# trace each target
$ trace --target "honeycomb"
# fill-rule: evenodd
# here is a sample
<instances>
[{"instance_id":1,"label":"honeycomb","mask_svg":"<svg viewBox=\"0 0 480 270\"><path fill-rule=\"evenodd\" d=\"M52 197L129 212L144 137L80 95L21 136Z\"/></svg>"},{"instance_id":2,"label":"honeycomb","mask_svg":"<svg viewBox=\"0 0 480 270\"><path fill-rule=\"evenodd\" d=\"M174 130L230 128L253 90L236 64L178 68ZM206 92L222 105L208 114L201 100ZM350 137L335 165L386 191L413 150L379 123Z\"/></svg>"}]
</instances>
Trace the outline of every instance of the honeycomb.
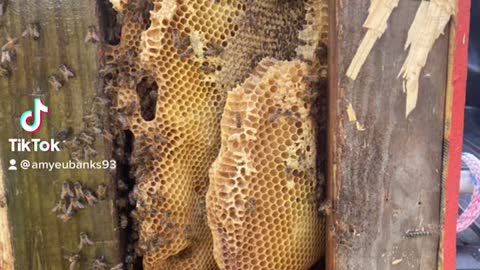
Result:
<instances>
[{"instance_id":1,"label":"honeycomb","mask_svg":"<svg viewBox=\"0 0 480 270\"><path fill-rule=\"evenodd\" d=\"M137 185L137 208L135 213L140 233L137 248L142 254L144 269L217 269L212 252L213 245L206 218L205 197L208 185L208 170L220 148L219 125L225 94L216 82L215 74L221 63L220 54L238 28L237 19L244 11L243 1L224 1L218 2L205 0L201 1L154 1L150 16L149 25L145 24L140 10L134 6L140 2L131 1L124 12L122 34L120 45L107 50L109 62L115 63L117 77L114 87L117 97L117 107L122 128L131 130L135 137L134 150L131 158ZM139 83L145 77L154 82L158 91L154 94L157 103L153 119L147 120L142 116L141 108L144 98L137 93Z\"/></svg>"},{"instance_id":2,"label":"honeycomb","mask_svg":"<svg viewBox=\"0 0 480 270\"><path fill-rule=\"evenodd\" d=\"M318 213L316 165L315 125L310 112L311 103L305 100L311 95L310 84L304 79L316 70L301 61L282 61L266 58L260 62L258 66L245 82L231 91L228 95L221 124L221 147L220 152L210 171L210 185L207 195L208 220L214 239L214 255L220 269L308 269L320 259L324 251L323 241L324 223Z\"/></svg>"},{"instance_id":3,"label":"honeycomb","mask_svg":"<svg viewBox=\"0 0 480 270\"><path fill-rule=\"evenodd\" d=\"M219 269L234 269L231 263L224 262L229 253L220 253L221 241L226 240L217 232L223 225L214 221L212 214L222 205L215 204L215 190L209 191L209 204L206 200L209 185L209 170L225 141L221 140L220 125L228 93L240 84L245 88L254 80L262 78L263 68L278 62L279 70L297 69L300 75L294 77L301 79L306 76L317 77L325 67L318 55L319 42L325 37L324 0L293 1L284 0L110 0L122 24L120 44L105 48L106 60L102 73L106 79L105 89L113 97L116 123L122 130L130 130L134 136L133 150L130 158L131 176L137 182L131 197L135 200L136 209L129 216L139 234L135 249L136 256L143 256L144 269ZM282 265L307 266L318 260L322 251L320 219L312 217L316 213L314 203L289 202L297 208L287 209L288 215L276 213L287 219L279 223L291 225L294 220L304 222L303 227L286 229L284 241L294 241L287 250L299 256ZM298 125L306 133L282 140L300 144L299 151L316 140L310 141L313 131L309 117L302 114L310 109L306 94L318 80L309 78L311 82L301 81L295 89L306 105L283 104L283 108L300 111L286 117L287 112L280 112L278 121L270 125L289 129L284 119L302 118L302 122L295 122L293 128ZM314 185L315 169L309 167L315 160L314 145L309 145L309 153L298 169L292 170L293 179L299 183L300 191L294 185L295 199L311 198ZM252 198L246 202L260 217L265 216L267 204L254 196L254 190L250 190ZM263 269L264 262L258 261L258 265L251 261L252 269ZM267 227L261 227L260 233L270 235ZM227 179L212 178L216 185ZM284 254L272 249L271 257ZM259 220L255 226L266 225L266 221ZM291 229L300 234L294 239ZM259 245L257 251L267 248ZM242 255L248 255L242 246ZM210 228L207 220L207 210L210 221ZM277 257L277 261L284 262L283 258ZM226 111L222 121L228 118ZM308 229L310 238L305 238ZM271 197L270 191L264 195ZM261 105L270 108L271 104ZM244 188L256 188L252 185Z\"/></svg>"}]
</instances>

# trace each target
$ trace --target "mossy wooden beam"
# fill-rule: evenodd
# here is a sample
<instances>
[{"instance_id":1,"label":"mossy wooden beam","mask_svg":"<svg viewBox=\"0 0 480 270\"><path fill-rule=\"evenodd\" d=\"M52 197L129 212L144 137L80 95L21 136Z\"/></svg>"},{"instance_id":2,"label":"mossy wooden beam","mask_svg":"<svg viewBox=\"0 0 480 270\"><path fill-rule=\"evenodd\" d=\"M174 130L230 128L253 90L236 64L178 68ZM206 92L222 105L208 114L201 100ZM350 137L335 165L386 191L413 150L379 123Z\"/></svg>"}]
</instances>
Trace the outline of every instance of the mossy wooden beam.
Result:
<instances>
[{"instance_id":1,"label":"mossy wooden beam","mask_svg":"<svg viewBox=\"0 0 480 270\"><path fill-rule=\"evenodd\" d=\"M54 137L61 131L72 127L74 137L85 128L83 117L91 114L94 99L98 92L99 46L93 42L85 43L85 37L89 30L99 29L97 9L97 2L93 0L44 0L40 1L26 0L8 1L4 14L0 19L0 40L5 44L10 39L19 38L13 49L17 57L7 64L10 68L10 76L0 78L0 157L2 162L4 190L7 198L8 226L2 220L2 234L9 232L11 240L0 241L4 246L10 241L13 252L14 268L6 264L4 269L31 270L47 269L52 270L69 269L70 262L65 257L77 253L81 232L86 232L95 244L83 248L80 253L81 259L75 269L90 269L94 259L104 256L109 265L116 265L120 262L119 235L115 208L112 199L114 192L110 182L111 176L108 170L26 170L8 171L10 159L36 161L66 161L70 159L69 150L64 147L61 152L11 152L8 138L38 138L46 140ZM75 214L71 220L63 223L51 210L58 201L64 181L79 181L84 186L93 190L101 183L108 185L108 198ZM44 118L43 126L40 132L32 135L21 129L19 125L19 117L24 111L32 109L35 94L50 108L50 114ZM58 67L64 63L75 73L75 77L68 80L57 92L48 81L52 74L62 79L62 74ZM98 134L94 146L98 154L93 160L98 161L109 158L110 145ZM40 37L35 41L35 34L24 31L30 27L38 26ZM107 117L99 112L101 121L105 122ZM1 251L9 248L2 246Z\"/></svg>"}]
</instances>

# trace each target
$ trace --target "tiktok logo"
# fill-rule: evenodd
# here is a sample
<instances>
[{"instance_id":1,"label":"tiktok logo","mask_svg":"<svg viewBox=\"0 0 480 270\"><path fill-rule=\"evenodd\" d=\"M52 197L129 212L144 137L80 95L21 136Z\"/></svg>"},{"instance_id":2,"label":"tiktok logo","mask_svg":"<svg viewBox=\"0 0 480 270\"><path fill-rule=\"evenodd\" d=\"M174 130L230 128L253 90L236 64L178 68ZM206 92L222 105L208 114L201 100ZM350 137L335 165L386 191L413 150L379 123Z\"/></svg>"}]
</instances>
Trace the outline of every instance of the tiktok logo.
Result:
<instances>
[{"instance_id":1,"label":"tiktok logo","mask_svg":"<svg viewBox=\"0 0 480 270\"><path fill-rule=\"evenodd\" d=\"M28 132L32 134L34 134L41 130L42 124L42 118L43 114L49 114L49 108L45 105L44 105L40 99L41 98L35 98L34 102L34 106L33 113L32 110L25 111L20 118L20 124L23 129Z\"/></svg>"}]
</instances>

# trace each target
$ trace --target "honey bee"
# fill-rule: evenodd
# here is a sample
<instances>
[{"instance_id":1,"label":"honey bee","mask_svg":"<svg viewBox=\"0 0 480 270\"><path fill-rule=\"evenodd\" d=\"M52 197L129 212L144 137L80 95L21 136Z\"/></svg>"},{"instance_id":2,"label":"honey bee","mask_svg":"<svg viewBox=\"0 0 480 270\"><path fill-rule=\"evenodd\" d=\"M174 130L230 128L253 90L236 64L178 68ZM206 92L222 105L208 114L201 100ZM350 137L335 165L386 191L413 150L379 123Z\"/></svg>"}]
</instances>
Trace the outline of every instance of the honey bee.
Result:
<instances>
[{"instance_id":1,"label":"honey bee","mask_svg":"<svg viewBox=\"0 0 480 270\"><path fill-rule=\"evenodd\" d=\"M103 68L99 70L99 74L104 77L108 75L115 76L118 74L118 70L116 65L110 64L108 64L103 67ZM113 86L113 81L112 84Z\"/></svg>"},{"instance_id":2,"label":"honey bee","mask_svg":"<svg viewBox=\"0 0 480 270\"><path fill-rule=\"evenodd\" d=\"M59 201L51 210L52 213L65 212L66 212L67 208L67 206L66 201L62 199L62 200Z\"/></svg>"},{"instance_id":3,"label":"honey bee","mask_svg":"<svg viewBox=\"0 0 480 270\"><path fill-rule=\"evenodd\" d=\"M6 8L6 1L8 0L0 0L0 17L4 15Z\"/></svg>"},{"instance_id":4,"label":"honey bee","mask_svg":"<svg viewBox=\"0 0 480 270\"><path fill-rule=\"evenodd\" d=\"M9 51L8 50L4 50L3 52L2 50L1 56L1 60L0 58L1 63L8 63L12 62L14 58L13 54Z\"/></svg>"},{"instance_id":5,"label":"honey bee","mask_svg":"<svg viewBox=\"0 0 480 270\"><path fill-rule=\"evenodd\" d=\"M99 199L102 200L106 199L107 195L107 186L105 184L101 184L97 186L97 188L96 193Z\"/></svg>"},{"instance_id":6,"label":"honey bee","mask_svg":"<svg viewBox=\"0 0 480 270\"><path fill-rule=\"evenodd\" d=\"M129 202L132 206L136 205L137 197L138 199L138 194L134 188L134 191L130 192L128 196Z\"/></svg>"},{"instance_id":7,"label":"honey bee","mask_svg":"<svg viewBox=\"0 0 480 270\"><path fill-rule=\"evenodd\" d=\"M84 148L86 159L90 158L91 157L96 157L98 155L98 151L97 151L92 147L88 145L87 144Z\"/></svg>"},{"instance_id":8,"label":"honey bee","mask_svg":"<svg viewBox=\"0 0 480 270\"><path fill-rule=\"evenodd\" d=\"M4 65L0 65L0 77L1 77L5 78L10 76L11 74L11 70L8 66Z\"/></svg>"},{"instance_id":9,"label":"honey bee","mask_svg":"<svg viewBox=\"0 0 480 270\"><path fill-rule=\"evenodd\" d=\"M106 141L111 143L112 141L113 143L113 135L109 132L106 130L102 130L102 133L103 137Z\"/></svg>"},{"instance_id":10,"label":"honey bee","mask_svg":"<svg viewBox=\"0 0 480 270\"><path fill-rule=\"evenodd\" d=\"M73 185L73 186L75 193L76 197L79 199L83 199L85 196L83 192L83 188L81 184L79 183L81 182L76 181Z\"/></svg>"},{"instance_id":11,"label":"honey bee","mask_svg":"<svg viewBox=\"0 0 480 270\"><path fill-rule=\"evenodd\" d=\"M78 136L78 140L85 143L85 144L89 145L93 145L95 138L89 135L84 131L82 131Z\"/></svg>"},{"instance_id":12,"label":"honey bee","mask_svg":"<svg viewBox=\"0 0 480 270\"><path fill-rule=\"evenodd\" d=\"M188 59L190 57L194 54L194 52L193 48L189 48L187 49L181 53L179 54L179 58L182 60Z\"/></svg>"},{"instance_id":13,"label":"honey bee","mask_svg":"<svg viewBox=\"0 0 480 270\"><path fill-rule=\"evenodd\" d=\"M69 211L71 212L64 213L57 215L57 216L61 221L65 223L69 221L73 216L73 212Z\"/></svg>"},{"instance_id":14,"label":"honey bee","mask_svg":"<svg viewBox=\"0 0 480 270\"><path fill-rule=\"evenodd\" d=\"M4 51L11 51L15 52L16 51L16 47L19 41L18 38L9 38L8 36L7 41L2 47L1 50Z\"/></svg>"},{"instance_id":15,"label":"honey bee","mask_svg":"<svg viewBox=\"0 0 480 270\"><path fill-rule=\"evenodd\" d=\"M128 186L127 185L122 179L118 179L117 182L117 186L118 190L123 191L124 191L128 190Z\"/></svg>"},{"instance_id":16,"label":"honey bee","mask_svg":"<svg viewBox=\"0 0 480 270\"><path fill-rule=\"evenodd\" d=\"M134 220L138 220L139 216L138 212L136 210L132 210L130 213L130 217Z\"/></svg>"},{"instance_id":17,"label":"honey bee","mask_svg":"<svg viewBox=\"0 0 480 270\"><path fill-rule=\"evenodd\" d=\"M253 215L256 213L257 203L255 199L253 198L249 198L247 201L246 210Z\"/></svg>"},{"instance_id":18,"label":"honey bee","mask_svg":"<svg viewBox=\"0 0 480 270\"><path fill-rule=\"evenodd\" d=\"M128 264L133 263L134 261L134 259L132 255L127 255L125 258L125 263Z\"/></svg>"},{"instance_id":19,"label":"honey bee","mask_svg":"<svg viewBox=\"0 0 480 270\"><path fill-rule=\"evenodd\" d=\"M147 244L143 242L139 242L141 243L138 243L135 249L135 251L136 255L141 256L147 252L148 250L149 249Z\"/></svg>"},{"instance_id":20,"label":"honey bee","mask_svg":"<svg viewBox=\"0 0 480 270\"><path fill-rule=\"evenodd\" d=\"M211 74L215 72L216 71L216 67L206 62L205 62L201 65L200 69L203 73L207 74Z\"/></svg>"},{"instance_id":21,"label":"honey bee","mask_svg":"<svg viewBox=\"0 0 480 270\"><path fill-rule=\"evenodd\" d=\"M173 46L179 51L184 51L188 48L187 47L191 45L191 42L189 37L182 37L178 30L174 29L172 32Z\"/></svg>"},{"instance_id":22,"label":"honey bee","mask_svg":"<svg viewBox=\"0 0 480 270\"><path fill-rule=\"evenodd\" d=\"M40 37L39 24L37 23L30 23L27 27L27 29L22 33L22 37L24 37L29 36L35 40L38 40Z\"/></svg>"},{"instance_id":23,"label":"honey bee","mask_svg":"<svg viewBox=\"0 0 480 270\"><path fill-rule=\"evenodd\" d=\"M242 123L241 116L239 112L236 112L235 114L236 126L237 128L241 128L242 127Z\"/></svg>"},{"instance_id":24,"label":"honey bee","mask_svg":"<svg viewBox=\"0 0 480 270\"><path fill-rule=\"evenodd\" d=\"M167 138L162 135L158 134L154 135L154 138L155 142L163 144L165 144L169 142Z\"/></svg>"},{"instance_id":25,"label":"honey bee","mask_svg":"<svg viewBox=\"0 0 480 270\"><path fill-rule=\"evenodd\" d=\"M319 46L318 47L315 52L316 56L320 59L320 63L322 64L326 64L328 59L328 48L326 44L322 42L321 42Z\"/></svg>"},{"instance_id":26,"label":"honey bee","mask_svg":"<svg viewBox=\"0 0 480 270\"><path fill-rule=\"evenodd\" d=\"M63 64L59 66L59 69L63 76L65 81L69 81L70 78L74 78L75 76L75 74L69 69L67 65Z\"/></svg>"},{"instance_id":27,"label":"honey bee","mask_svg":"<svg viewBox=\"0 0 480 270\"><path fill-rule=\"evenodd\" d=\"M74 197L75 195L71 187L69 182L64 182L62 186L62 188L60 196L61 199L67 199L69 197Z\"/></svg>"},{"instance_id":28,"label":"honey bee","mask_svg":"<svg viewBox=\"0 0 480 270\"><path fill-rule=\"evenodd\" d=\"M123 270L123 263L119 263L121 264L118 264L115 266L109 269L112 270Z\"/></svg>"},{"instance_id":29,"label":"honey bee","mask_svg":"<svg viewBox=\"0 0 480 270\"><path fill-rule=\"evenodd\" d=\"M64 141L68 139L71 135L73 132L72 128L66 128L60 131L56 134L55 138L60 141Z\"/></svg>"},{"instance_id":30,"label":"honey bee","mask_svg":"<svg viewBox=\"0 0 480 270\"><path fill-rule=\"evenodd\" d=\"M84 189L85 198L88 204L88 205L92 206L96 204L97 202L98 204L98 199L95 195L94 196L90 190L86 189L85 191Z\"/></svg>"},{"instance_id":31,"label":"honey bee","mask_svg":"<svg viewBox=\"0 0 480 270\"><path fill-rule=\"evenodd\" d=\"M60 81L56 75L51 75L50 77L49 75L48 81L49 83L55 91L59 91L63 86L62 82Z\"/></svg>"},{"instance_id":32,"label":"honey bee","mask_svg":"<svg viewBox=\"0 0 480 270\"><path fill-rule=\"evenodd\" d=\"M74 210L78 210L86 208L85 207L80 201L78 198L74 197L75 198L71 198L70 203L71 206Z\"/></svg>"},{"instance_id":33,"label":"honey bee","mask_svg":"<svg viewBox=\"0 0 480 270\"><path fill-rule=\"evenodd\" d=\"M69 268L69 270L74 270L79 263L81 259L80 255L78 254L73 254L73 255L66 257L65 257L68 261L70 263Z\"/></svg>"},{"instance_id":34,"label":"honey bee","mask_svg":"<svg viewBox=\"0 0 480 270\"><path fill-rule=\"evenodd\" d=\"M100 41L100 39L96 31L95 26L89 26L88 29L85 39L85 43L93 43L93 44L101 42Z\"/></svg>"},{"instance_id":35,"label":"honey bee","mask_svg":"<svg viewBox=\"0 0 480 270\"><path fill-rule=\"evenodd\" d=\"M0 208L3 208L7 206L7 199L5 195L0 195Z\"/></svg>"},{"instance_id":36,"label":"honey bee","mask_svg":"<svg viewBox=\"0 0 480 270\"><path fill-rule=\"evenodd\" d=\"M330 215L332 213L333 205L332 207L332 202L329 200L327 200L320 204L318 211L319 209L319 212L325 215Z\"/></svg>"},{"instance_id":37,"label":"honey bee","mask_svg":"<svg viewBox=\"0 0 480 270\"><path fill-rule=\"evenodd\" d=\"M127 129L129 125L129 121L125 115L121 113L119 113L118 112L117 117L116 117L121 129Z\"/></svg>"},{"instance_id":38,"label":"honey bee","mask_svg":"<svg viewBox=\"0 0 480 270\"><path fill-rule=\"evenodd\" d=\"M120 226L122 229L126 229L128 226L129 222L127 216L126 216L122 214L121 216L120 214Z\"/></svg>"},{"instance_id":39,"label":"honey bee","mask_svg":"<svg viewBox=\"0 0 480 270\"><path fill-rule=\"evenodd\" d=\"M119 209L124 209L126 208L128 204L127 200L123 198L120 198L115 201L116 205Z\"/></svg>"},{"instance_id":40,"label":"honey bee","mask_svg":"<svg viewBox=\"0 0 480 270\"><path fill-rule=\"evenodd\" d=\"M83 232L80 233L80 238L79 247L78 245L79 250L82 250L85 245L91 246L95 243L88 237L87 233Z\"/></svg>"},{"instance_id":41,"label":"honey bee","mask_svg":"<svg viewBox=\"0 0 480 270\"><path fill-rule=\"evenodd\" d=\"M304 77L303 80L304 81L309 84L313 84L319 82L320 80L320 76L318 75L308 75Z\"/></svg>"},{"instance_id":42,"label":"honey bee","mask_svg":"<svg viewBox=\"0 0 480 270\"><path fill-rule=\"evenodd\" d=\"M214 57L220 55L223 51L224 50L223 46L220 45L215 43L207 43L207 51L205 51L204 56L208 58L209 57Z\"/></svg>"},{"instance_id":43,"label":"honey bee","mask_svg":"<svg viewBox=\"0 0 480 270\"><path fill-rule=\"evenodd\" d=\"M107 270L108 266L108 264L107 264L104 256L98 258L93 262L92 266L92 270Z\"/></svg>"}]
</instances>

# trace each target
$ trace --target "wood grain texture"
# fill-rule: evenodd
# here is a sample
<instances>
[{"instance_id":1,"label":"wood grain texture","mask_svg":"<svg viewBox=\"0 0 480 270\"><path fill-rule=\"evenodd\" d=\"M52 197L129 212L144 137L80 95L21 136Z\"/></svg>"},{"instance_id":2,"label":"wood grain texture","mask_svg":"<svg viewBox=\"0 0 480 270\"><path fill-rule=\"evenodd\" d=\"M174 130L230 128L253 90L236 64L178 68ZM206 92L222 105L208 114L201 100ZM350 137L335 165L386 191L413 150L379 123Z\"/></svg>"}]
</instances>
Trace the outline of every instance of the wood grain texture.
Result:
<instances>
[{"instance_id":1,"label":"wood grain texture","mask_svg":"<svg viewBox=\"0 0 480 270\"><path fill-rule=\"evenodd\" d=\"M89 114L93 98L97 91L98 57L98 47L92 44L85 44L84 40L89 26L94 26L99 30L96 13L97 3L93 0L78 1L74 0L17 0L8 2L6 13L0 20L0 40L5 43L7 35L13 38L20 36L29 23L36 22L40 25L41 38L37 41L27 38L22 39L17 46L18 58L10 78L0 78L0 155L3 165L3 180L5 184L8 201L8 213L11 225L12 243L15 259L15 269L48 270L69 269L69 262L64 258L78 251L80 231L86 232L95 243L92 247L84 248L81 254L83 262L75 269L89 269L92 262L96 258L104 255L109 263L118 264L120 259L117 224L114 207L111 200L107 200L79 212L73 219L66 223L61 222L51 211L58 199L63 181L80 181L83 185L93 189L100 183L109 183L109 173L104 170L77 170L7 171L10 159L37 161L65 161L69 159L68 150L63 150L59 153L20 153L11 151L8 138L35 138L48 139L67 127L72 127L76 135L83 127L82 117ZM35 135L31 135L20 129L18 121L23 112L33 107L33 98L30 93L37 87L47 93L42 99L43 103L49 106L51 111L44 121L42 130ZM48 76L60 73L58 69L60 64L67 64L76 74L76 78L71 80L59 91L52 90L48 83ZM94 160L103 160L109 151L109 146L104 144L103 139L98 137L94 146L100 155Z\"/></svg>"},{"instance_id":2,"label":"wood grain texture","mask_svg":"<svg viewBox=\"0 0 480 270\"><path fill-rule=\"evenodd\" d=\"M378 41L355 82L346 78L345 73L365 32L362 25L366 17L370 0L332 0L334 20L336 24L330 43L331 53L331 88L330 107L334 109L330 117L329 153L330 157L329 172L331 196L334 200L334 217L330 224L331 241L336 241L336 247L329 251L327 262L330 269L342 270L347 269L433 269L437 267L439 236L443 135L448 56L448 36L442 36L436 43L430 54L427 65L421 75L418 107L406 120L404 111L405 105L405 95L402 91L402 81L396 77L406 56L403 45L419 4L417 1L401 1L389 20L389 26L383 37ZM403 238L405 231L421 228L433 232L432 236L416 238ZM358 130L355 122L349 122L346 109L351 102L359 122L365 127L365 131Z\"/></svg>"}]
</instances>

